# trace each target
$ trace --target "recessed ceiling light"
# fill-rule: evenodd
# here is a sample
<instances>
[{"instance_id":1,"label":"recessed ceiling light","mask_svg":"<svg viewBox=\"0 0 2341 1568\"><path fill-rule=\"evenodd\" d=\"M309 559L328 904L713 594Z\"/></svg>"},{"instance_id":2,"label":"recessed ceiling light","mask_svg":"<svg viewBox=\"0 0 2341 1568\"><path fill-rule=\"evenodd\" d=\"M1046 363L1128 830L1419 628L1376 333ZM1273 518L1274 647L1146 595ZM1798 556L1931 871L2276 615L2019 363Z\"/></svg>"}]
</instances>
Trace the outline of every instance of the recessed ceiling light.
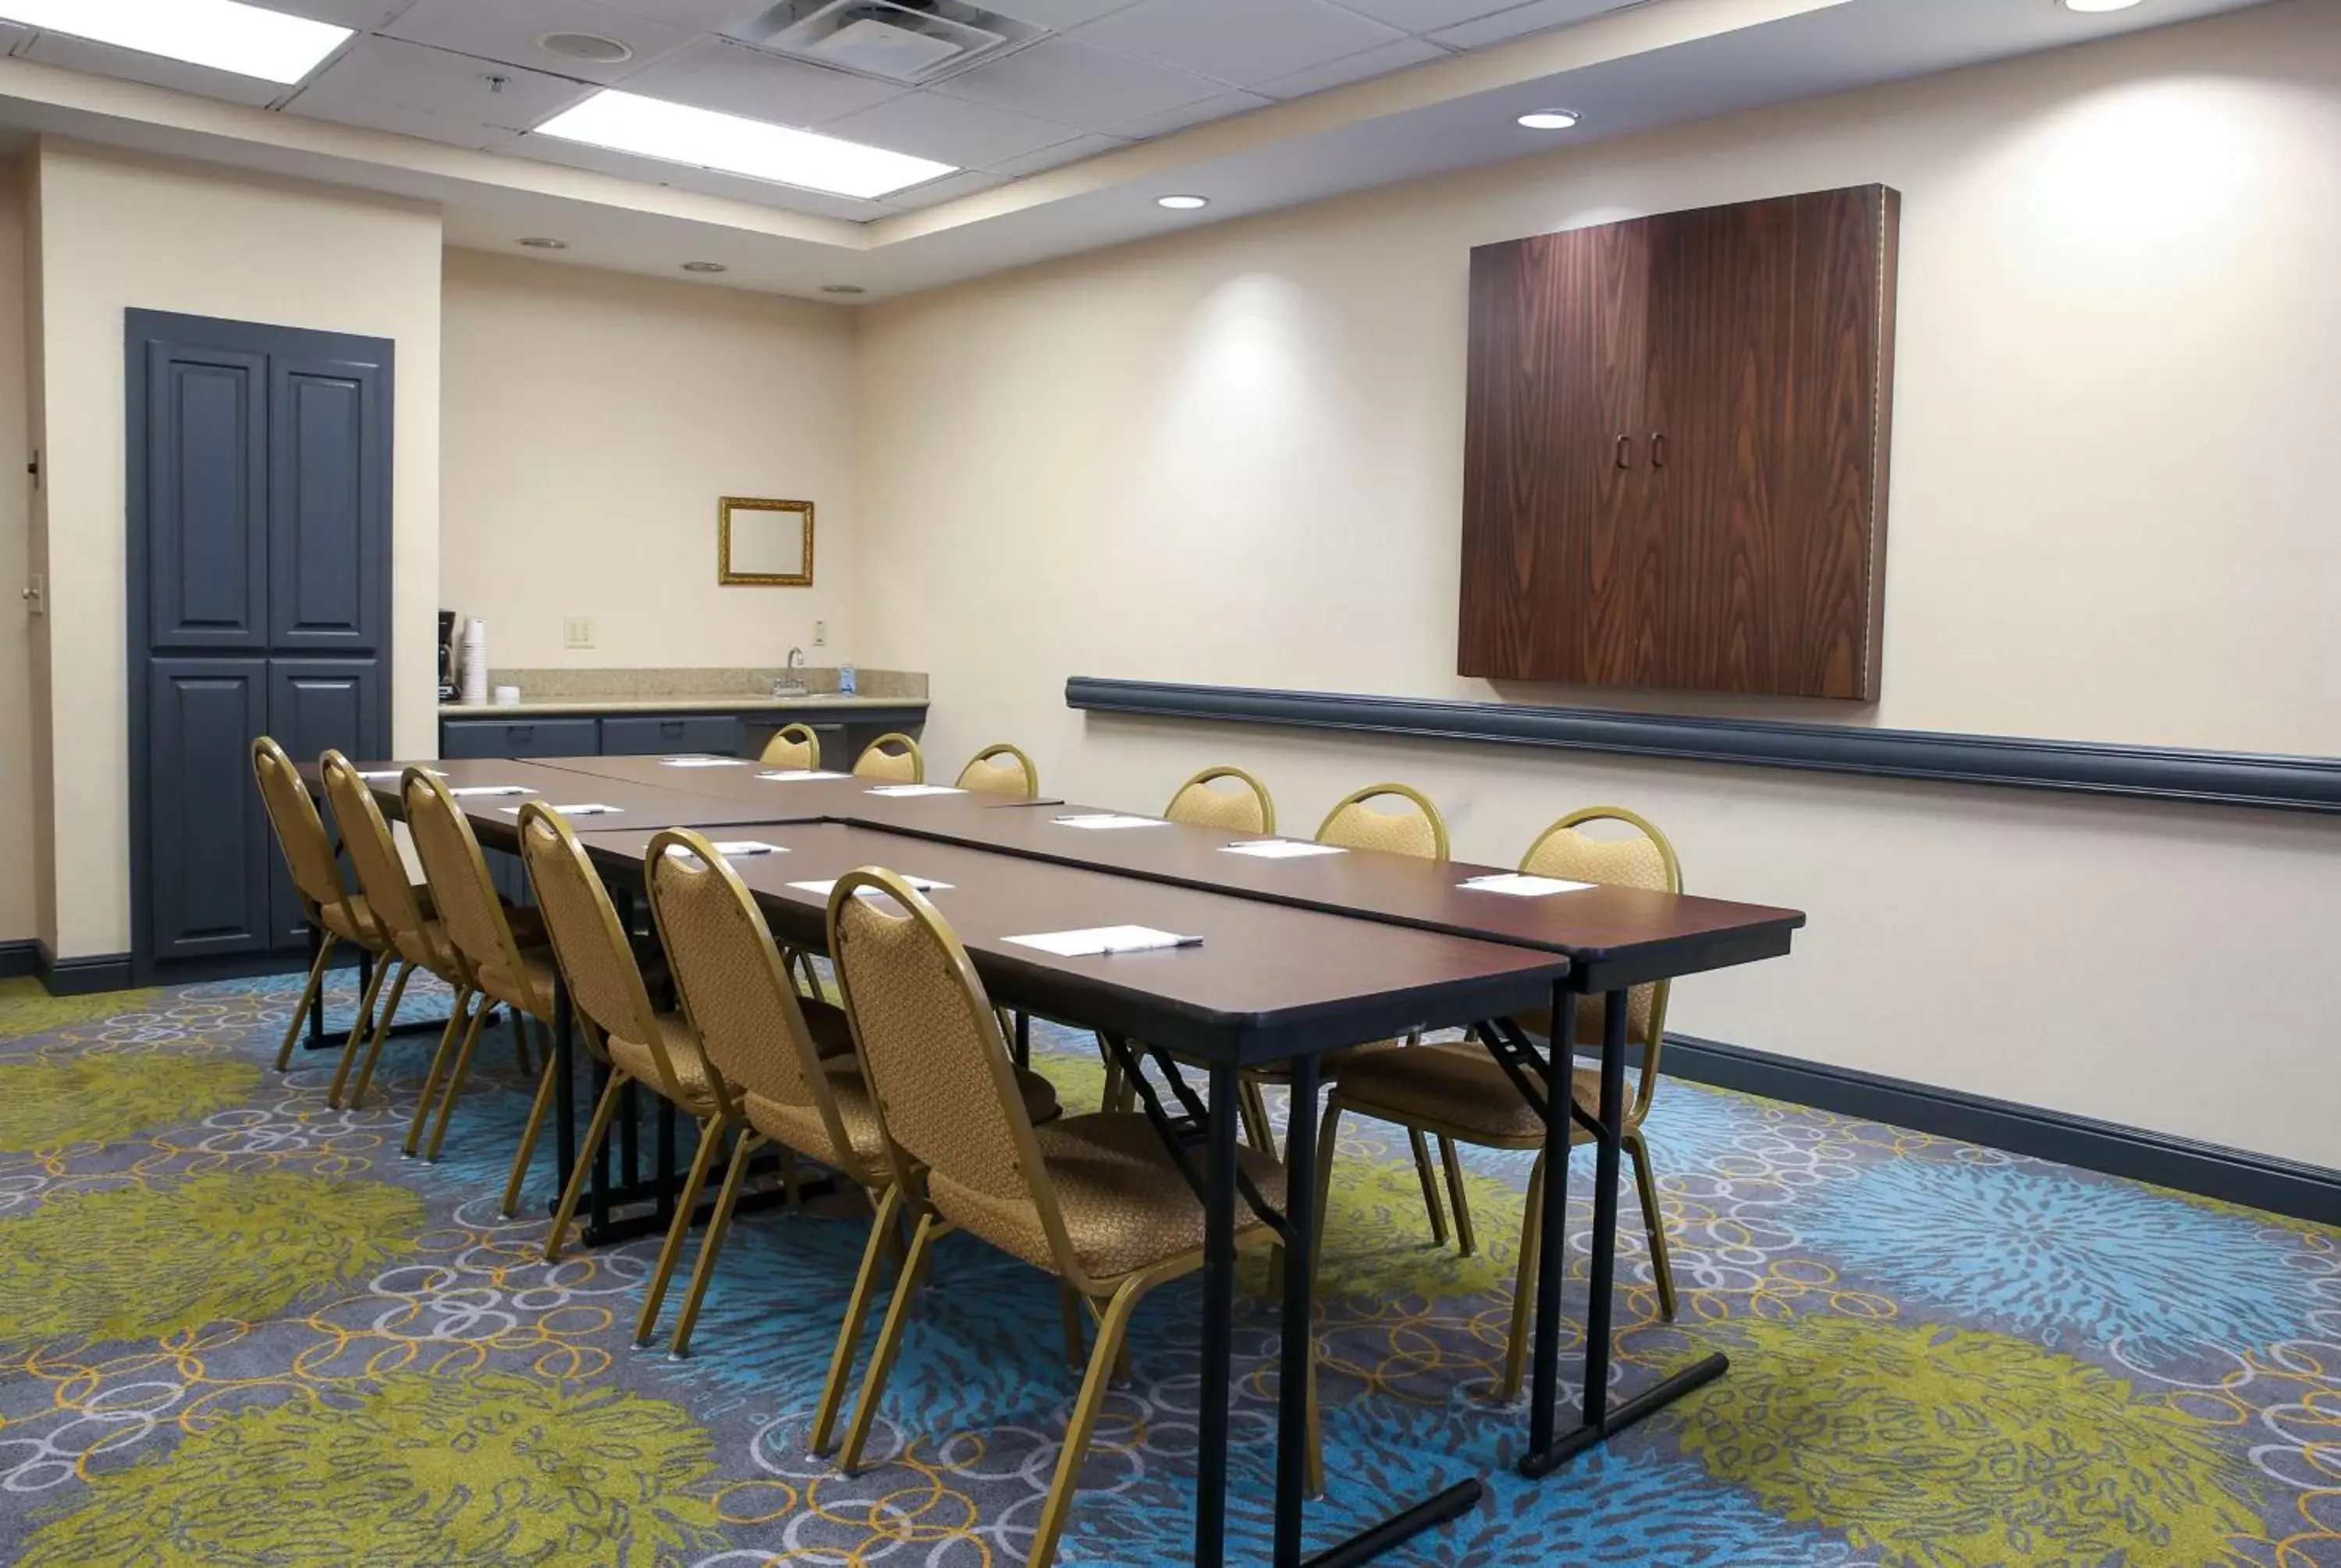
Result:
<instances>
[{"instance_id":1,"label":"recessed ceiling light","mask_svg":"<svg viewBox=\"0 0 2341 1568\"><path fill-rule=\"evenodd\" d=\"M541 35L536 41L540 48L561 58L589 64L605 65L621 63L632 57L633 51L623 42L599 35L572 31L556 31Z\"/></svg>"},{"instance_id":2,"label":"recessed ceiling light","mask_svg":"<svg viewBox=\"0 0 2341 1568\"><path fill-rule=\"evenodd\" d=\"M851 197L872 198L957 171L956 166L744 117L606 89L536 127L536 134Z\"/></svg>"},{"instance_id":3,"label":"recessed ceiling light","mask_svg":"<svg viewBox=\"0 0 2341 1568\"><path fill-rule=\"evenodd\" d=\"M867 292L863 286L845 283L821 285L821 293L837 295L861 295Z\"/></svg>"},{"instance_id":4,"label":"recessed ceiling light","mask_svg":"<svg viewBox=\"0 0 2341 1568\"><path fill-rule=\"evenodd\" d=\"M2141 0L2060 0L2067 9L2082 14L2097 14L2115 12L2130 8L2141 3Z\"/></svg>"},{"instance_id":5,"label":"recessed ceiling light","mask_svg":"<svg viewBox=\"0 0 2341 1568\"><path fill-rule=\"evenodd\" d=\"M1193 194L1169 194L1156 198L1156 204L1163 208L1180 211L1202 209L1209 204L1208 198Z\"/></svg>"},{"instance_id":6,"label":"recessed ceiling light","mask_svg":"<svg viewBox=\"0 0 2341 1568\"><path fill-rule=\"evenodd\" d=\"M285 84L299 83L354 34L352 29L230 0L0 0L0 18L152 55Z\"/></svg>"},{"instance_id":7,"label":"recessed ceiling light","mask_svg":"<svg viewBox=\"0 0 2341 1568\"><path fill-rule=\"evenodd\" d=\"M690 261L680 264L682 271L697 273L722 273L728 271L727 264L707 261Z\"/></svg>"},{"instance_id":8,"label":"recessed ceiling light","mask_svg":"<svg viewBox=\"0 0 2341 1568\"><path fill-rule=\"evenodd\" d=\"M529 236L521 238L515 243L523 247L544 250L557 251L568 249L568 243L561 239L545 236Z\"/></svg>"},{"instance_id":9,"label":"recessed ceiling light","mask_svg":"<svg viewBox=\"0 0 2341 1568\"><path fill-rule=\"evenodd\" d=\"M1517 116L1517 124L1529 129L1556 131L1571 129L1579 124L1579 116L1574 112L1563 110L1546 110L1524 114Z\"/></svg>"}]
</instances>

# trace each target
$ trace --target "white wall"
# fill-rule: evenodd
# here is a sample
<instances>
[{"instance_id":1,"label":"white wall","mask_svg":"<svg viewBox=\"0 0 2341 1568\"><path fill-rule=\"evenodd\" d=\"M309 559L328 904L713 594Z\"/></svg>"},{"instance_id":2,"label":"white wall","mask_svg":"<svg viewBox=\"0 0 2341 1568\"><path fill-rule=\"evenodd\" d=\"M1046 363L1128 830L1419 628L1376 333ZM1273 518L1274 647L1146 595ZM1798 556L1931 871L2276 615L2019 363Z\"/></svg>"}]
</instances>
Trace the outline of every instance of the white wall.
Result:
<instances>
[{"instance_id":1,"label":"white wall","mask_svg":"<svg viewBox=\"0 0 2341 1568\"><path fill-rule=\"evenodd\" d=\"M45 877L40 935L61 958L125 953L131 947L127 803L124 311L145 308L391 338L396 342L393 491L394 749L400 756L436 755L433 614L438 592L441 225L435 212L315 187L273 184L44 142L35 156L40 344L33 384L45 446L45 516L36 515L34 553L47 562L52 613L35 623L36 673L46 660L45 718L35 701L35 753L45 762L55 819L35 836Z\"/></svg>"},{"instance_id":2,"label":"white wall","mask_svg":"<svg viewBox=\"0 0 2341 1568\"><path fill-rule=\"evenodd\" d=\"M31 939L38 929L34 876L34 785L32 690L32 618L18 594L30 570L30 480L14 477L0 486L0 942ZM27 420L24 201L21 169L0 164L0 455L31 452Z\"/></svg>"},{"instance_id":3,"label":"white wall","mask_svg":"<svg viewBox=\"0 0 2341 1568\"><path fill-rule=\"evenodd\" d=\"M1805 908L1812 920L1792 959L1684 984L1672 1023L1685 1032L2325 1164L2341 1165L2332 1047L2341 1007L2341 838L2327 820L1244 729L1083 719L1061 703L1068 674L1781 714L1906 727L2285 751L2341 751L2341 618L2331 611L2341 552L2341 7L2296 0L2199 25L1606 144L1173 236L873 308L863 320L859 439L862 640L869 660L933 672L930 749L945 761L1004 736L1034 751L1052 792L1118 805L1152 806L1203 761L1240 761L1276 787L1287 827L1305 832L1337 795L1372 778L1408 778L1448 807L1461 856L1508 862L1551 817L1593 799L1634 803L1674 833L1695 890ZM1872 181L1906 194L1883 700L1873 710L1548 688L1496 691L1454 675L1468 248L1642 213Z\"/></svg>"},{"instance_id":4,"label":"white wall","mask_svg":"<svg viewBox=\"0 0 2341 1568\"><path fill-rule=\"evenodd\" d=\"M850 612L853 572L852 321L846 308L453 249L445 253L443 602L489 622L490 661L494 667L777 666L795 644L816 664L852 655ZM725 495L812 501L816 508L815 573L812 589L717 585L717 501ZM587 651L563 648L563 620L594 618L597 646ZM814 621L828 622L829 647L812 654Z\"/></svg>"}]
</instances>

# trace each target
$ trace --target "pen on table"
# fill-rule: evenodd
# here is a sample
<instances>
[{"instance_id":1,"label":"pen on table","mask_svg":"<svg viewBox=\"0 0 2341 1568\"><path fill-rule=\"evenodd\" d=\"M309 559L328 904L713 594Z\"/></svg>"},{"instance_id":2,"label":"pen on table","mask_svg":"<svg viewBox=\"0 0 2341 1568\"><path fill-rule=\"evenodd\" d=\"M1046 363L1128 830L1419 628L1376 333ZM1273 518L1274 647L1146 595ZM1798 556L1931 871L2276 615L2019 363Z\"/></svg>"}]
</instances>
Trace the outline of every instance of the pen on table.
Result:
<instances>
[{"instance_id":1,"label":"pen on table","mask_svg":"<svg viewBox=\"0 0 2341 1568\"><path fill-rule=\"evenodd\" d=\"M1201 935L1177 937L1172 942L1161 944L1137 944L1102 947L1099 951L1100 956L1110 956L1166 950L1202 946L1204 939Z\"/></svg>"}]
</instances>

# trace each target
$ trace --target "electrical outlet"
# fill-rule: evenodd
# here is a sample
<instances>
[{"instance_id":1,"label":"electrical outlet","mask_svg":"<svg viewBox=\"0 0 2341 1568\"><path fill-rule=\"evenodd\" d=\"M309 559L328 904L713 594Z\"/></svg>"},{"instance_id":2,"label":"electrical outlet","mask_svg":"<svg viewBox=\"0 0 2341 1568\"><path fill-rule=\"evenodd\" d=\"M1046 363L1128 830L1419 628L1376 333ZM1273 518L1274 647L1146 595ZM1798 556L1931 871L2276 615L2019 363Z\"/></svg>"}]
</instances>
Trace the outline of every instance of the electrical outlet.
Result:
<instances>
[{"instance_id":1,"label":"electrical outlet","mask_svg":"<svg viewBox=\"0 0 2341 1568\"><path fill-rule=\"evenodd\" d=\"M596 630L594 620L585 617L573 617L564 619L564 648L572 650L589 650L596 647Z\"/></svg>"},{"instance_id":2,"label":"electrical outlet","mask_svg":"<svg viewBox=\"0 0 2341 1568\"><path fill-rule=\"evenodd\" d=\"M812 642L815 647L822 647L826 645L826 620L816 620L813 630Z\"/></svg>"}]
</instances>

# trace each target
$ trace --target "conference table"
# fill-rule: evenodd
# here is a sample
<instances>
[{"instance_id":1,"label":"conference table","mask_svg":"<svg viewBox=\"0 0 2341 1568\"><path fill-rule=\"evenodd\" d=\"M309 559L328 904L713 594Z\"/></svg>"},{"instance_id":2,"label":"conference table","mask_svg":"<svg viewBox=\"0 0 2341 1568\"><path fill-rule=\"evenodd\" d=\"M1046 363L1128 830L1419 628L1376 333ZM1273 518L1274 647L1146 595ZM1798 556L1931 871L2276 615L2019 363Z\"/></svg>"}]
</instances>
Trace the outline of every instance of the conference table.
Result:
<instances>
[{"instance_id":1,"label":"conference table","mask_svg":"<svg viewBox=\"0 0 2341 1568\"><path fill-rule=\"evenodd\" d=\"M1237 1204L1250 1204L1298 1259L1312 1255L1314 1182L1291 1180L1280 1212L1239 1176L1238 1074L1246 1067L1284 1063L1295 1107L1315 1105L1323 1051L1420 1029L1468 1027L1544 1116L1550 1191L1542 1213L1529 1444L1518 1469L1535 1479L1725 1372L1726 1358L1712 1355L1614 1407L1608 1390L1630 987L1785 955L1805 916L1793 910L1602 885L1519 897L1469 886L1507 869L1363 851L1260 855L1243 847L1284 839L1163 822L1103 808L769 769L736 759L592 758L433 762L453 788L519 787L552 806L607 808L572 821L615 897L640 888L645 848L659 829L692 826L718 841L771 846L730 857L782 945L818 952L826 947L826 898L790 884L823 881L872 863L948 885L930 895L958 934L998 1004L1100 1030L1205 1208L1203 1321L1194 1563L1224 1562ZM1596 1169L1580 1420L1563 1432L1558 1420L1568 1161L1572 1113L1593 1135ZM1305 1501L1305 1380L1280 1379L1273 1562L1299 1568ZM1306 1561L1313 1568L1360 1563L1477 1505L1483 1489L1469 1477ZM1004 939L1012 935L1128 924L1202 937L1197 947L1065 959ZM1585 1117L1570 1096L1579 1006L1598 996L1603 1008L1596 1112ZM463 794L457 800L486 848L516 849L519 797ZM1295 1355L1307 1344L1313 1284L1308 1268L1283 1269L1282 1344ZM1314 1169L1317 1118L1301 1109L1288 1117L1288 1169ZM396 763L363 763L386 811L397 814ZM572 1159L573 1099L564 1092L557 1122L563 1180ZM1540 1011L1549 1016L1547 1045L1513 1020ZM1173 1055L1203 1073L1207 1093L1194 1094ZM558 1061L567 1090L571 1046L563 1028Z\"/></svg>"}]
</instances>

